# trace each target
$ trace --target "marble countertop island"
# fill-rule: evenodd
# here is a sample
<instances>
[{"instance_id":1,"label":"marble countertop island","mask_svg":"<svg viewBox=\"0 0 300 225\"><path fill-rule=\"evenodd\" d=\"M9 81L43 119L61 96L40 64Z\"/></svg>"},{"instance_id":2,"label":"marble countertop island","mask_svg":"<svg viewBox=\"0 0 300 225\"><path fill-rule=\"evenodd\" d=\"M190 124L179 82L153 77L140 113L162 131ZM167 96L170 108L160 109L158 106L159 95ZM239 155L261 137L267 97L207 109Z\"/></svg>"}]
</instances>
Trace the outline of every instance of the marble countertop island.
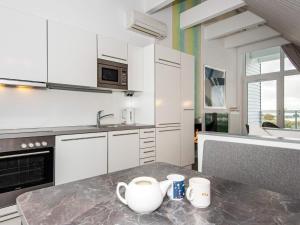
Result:
<instances>
[{"instance_id":1,"label":"marble countertop island","mask_svg":"<svg viewBox=\"0 0 300 225\"><path fill-rule=\"evenodd\" d=\"M199 209L195 208L185 199L181 201L170 201L167 196L159 209L153 213L148 215L138 215L132 211L118 200L115 191L117 183L122 181L128 183L134 178L140 176L150 176L154 177L160 181L165 179L168 174L175 173L185 175L187 184L190 177L203 175L198 172L162 163L153 164L87 179L75 182L26 193L17 198L17 204L22 220L23 225L136 225L140 224L149 225L191 225L195 224L200 225L251 225L260 224L267 225L276 224L293 225L300 224L300 200L293 199L288 196L255 187L226 180L214 177L208 177L211 181L212 191L212 203L207 209Z\"/></svg>"}]
</instances>

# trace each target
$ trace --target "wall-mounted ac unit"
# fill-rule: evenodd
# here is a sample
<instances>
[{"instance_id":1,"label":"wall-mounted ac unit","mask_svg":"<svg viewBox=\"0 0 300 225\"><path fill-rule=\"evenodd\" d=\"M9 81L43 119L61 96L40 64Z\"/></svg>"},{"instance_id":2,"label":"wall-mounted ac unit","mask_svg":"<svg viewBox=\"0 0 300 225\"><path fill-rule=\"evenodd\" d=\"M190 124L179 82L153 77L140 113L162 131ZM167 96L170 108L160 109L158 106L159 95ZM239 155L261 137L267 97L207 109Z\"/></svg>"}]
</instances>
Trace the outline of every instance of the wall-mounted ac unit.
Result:
<instances>
[{"instance_id":1,"label":"wall-mounted ac unit","mask_svg":"<svg viewBox=\"0 0 300 225\"><path fill-rule=\"evenodd\" d=\"M136 31L143 34L154 37L158 39L163 39L167 37L167 29L168 29L166 24L143 13L136 11L132 11L128 13L127 17L127 28L131 30Z\"/></svg>"}]
</instances>

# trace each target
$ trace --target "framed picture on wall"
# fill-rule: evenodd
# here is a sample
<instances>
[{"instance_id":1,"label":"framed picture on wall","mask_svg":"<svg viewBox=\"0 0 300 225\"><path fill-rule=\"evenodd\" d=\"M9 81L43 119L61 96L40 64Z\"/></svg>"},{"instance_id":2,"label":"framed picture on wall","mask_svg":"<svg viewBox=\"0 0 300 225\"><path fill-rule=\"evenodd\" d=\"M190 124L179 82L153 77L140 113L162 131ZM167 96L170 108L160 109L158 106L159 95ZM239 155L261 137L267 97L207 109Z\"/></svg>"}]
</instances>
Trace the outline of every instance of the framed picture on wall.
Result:
<instances>
[{"instance_id":1,"label":"framed picture on wall","mask_svg":"<svg viewBox=\"0 0 300 225\"><path fill-rule=\"evenodd\" d=\"M226 72L223 70L218 69L208 66L204 66L204 106L205 108L224 109L226 108Z\"/></svg>"}]
</instances>

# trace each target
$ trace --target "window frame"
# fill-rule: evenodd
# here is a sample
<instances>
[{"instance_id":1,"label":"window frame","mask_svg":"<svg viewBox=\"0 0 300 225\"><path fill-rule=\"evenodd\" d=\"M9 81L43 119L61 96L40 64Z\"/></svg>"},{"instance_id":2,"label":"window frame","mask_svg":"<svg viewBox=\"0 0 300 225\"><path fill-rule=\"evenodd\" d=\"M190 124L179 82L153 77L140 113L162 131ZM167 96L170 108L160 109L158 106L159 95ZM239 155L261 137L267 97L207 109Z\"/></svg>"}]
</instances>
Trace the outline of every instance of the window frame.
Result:
<instances>
[{"instance_id":1,"label":"window frame","mask_svg":"<svg viewBox=\"0 0 300 225\"><path fill-rule=\"evenodd\" d=\"M284 112L284 80L285 76L299 75L300 73L300 72L295 69L296 70L289 70L285 71L284 65L285 66L284 60L285 56L284 52L281 47L280 50L280 71L278 72L267 73L255 75L251 75L247 76L246 73L246 56L247 52L244 52L243 57L243 70L244 90L243 99L245 100L244 103L244 121L246 125L248 122L248 84L251 83L267 81L276 80L277 86L277 121L277 125L281 128L285 128L285 123L284 119L285 117ZM268 47L266 48L256 49L252 51L267 49L268 49ZM272 46L275 47L277 46Z\"/></svg>"}]
</instances>

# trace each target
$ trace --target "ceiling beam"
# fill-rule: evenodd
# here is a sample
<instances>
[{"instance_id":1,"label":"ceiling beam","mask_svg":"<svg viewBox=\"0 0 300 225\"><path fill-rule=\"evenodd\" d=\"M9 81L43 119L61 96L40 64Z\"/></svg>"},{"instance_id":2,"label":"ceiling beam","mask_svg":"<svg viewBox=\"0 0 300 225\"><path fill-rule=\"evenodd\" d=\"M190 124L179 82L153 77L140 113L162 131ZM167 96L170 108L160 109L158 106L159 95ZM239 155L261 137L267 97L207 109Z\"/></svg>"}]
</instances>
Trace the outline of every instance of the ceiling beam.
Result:
<instances>
[{"instance_id":1,"label":"ceiling beam","mask_svg":"<svg viewBox=\"0 0 300 225\"><path fill-rule=\"evenodd\" d=\"M156 13L157 12L166 7L175 1L176 0L145 0L144 3L145 9L145 13L152 14Z\"/></svg>"},{"instance_id":2,"label":"ceiling beam","mask_svg":"<svg viewBox=\"0 0 300 225\"><path fill-rule=\"evenodd\" d=\"M210 40L219 38L223 37L242 31L246 29L252 28L266 23L266 21L262 18L249 11L247 11L242 13L228 18L206 26L204 29L204 35L205 39Z\"/></svg>"},{"instance_id":3,"label":"ceiling beam","mask_svg":"<svg viewBox=\"0 0 300 225\"><path fill-rule=\"evenodd\" d=\"M267 26L262 26L255 29L249 30L232 35L224 38L224 47L227 48L231 48L238 47L250 44L256 42L266 40L271 38L280 36L280 33Z\"/></svg>"},{"instance_id":4,"label":"ceiling beam","mask_svg":"<svg viewBox=\"0 0 300 225\"><path fill-rule=\"evenodd\" d=\"M224 14L244 6L246 5L244 1L242 0L208 0L204 2L188 10L187 10L180 14L180 28L182 29L186 29L200 24L207 21Z\"/></svg>"}]
</instances>

